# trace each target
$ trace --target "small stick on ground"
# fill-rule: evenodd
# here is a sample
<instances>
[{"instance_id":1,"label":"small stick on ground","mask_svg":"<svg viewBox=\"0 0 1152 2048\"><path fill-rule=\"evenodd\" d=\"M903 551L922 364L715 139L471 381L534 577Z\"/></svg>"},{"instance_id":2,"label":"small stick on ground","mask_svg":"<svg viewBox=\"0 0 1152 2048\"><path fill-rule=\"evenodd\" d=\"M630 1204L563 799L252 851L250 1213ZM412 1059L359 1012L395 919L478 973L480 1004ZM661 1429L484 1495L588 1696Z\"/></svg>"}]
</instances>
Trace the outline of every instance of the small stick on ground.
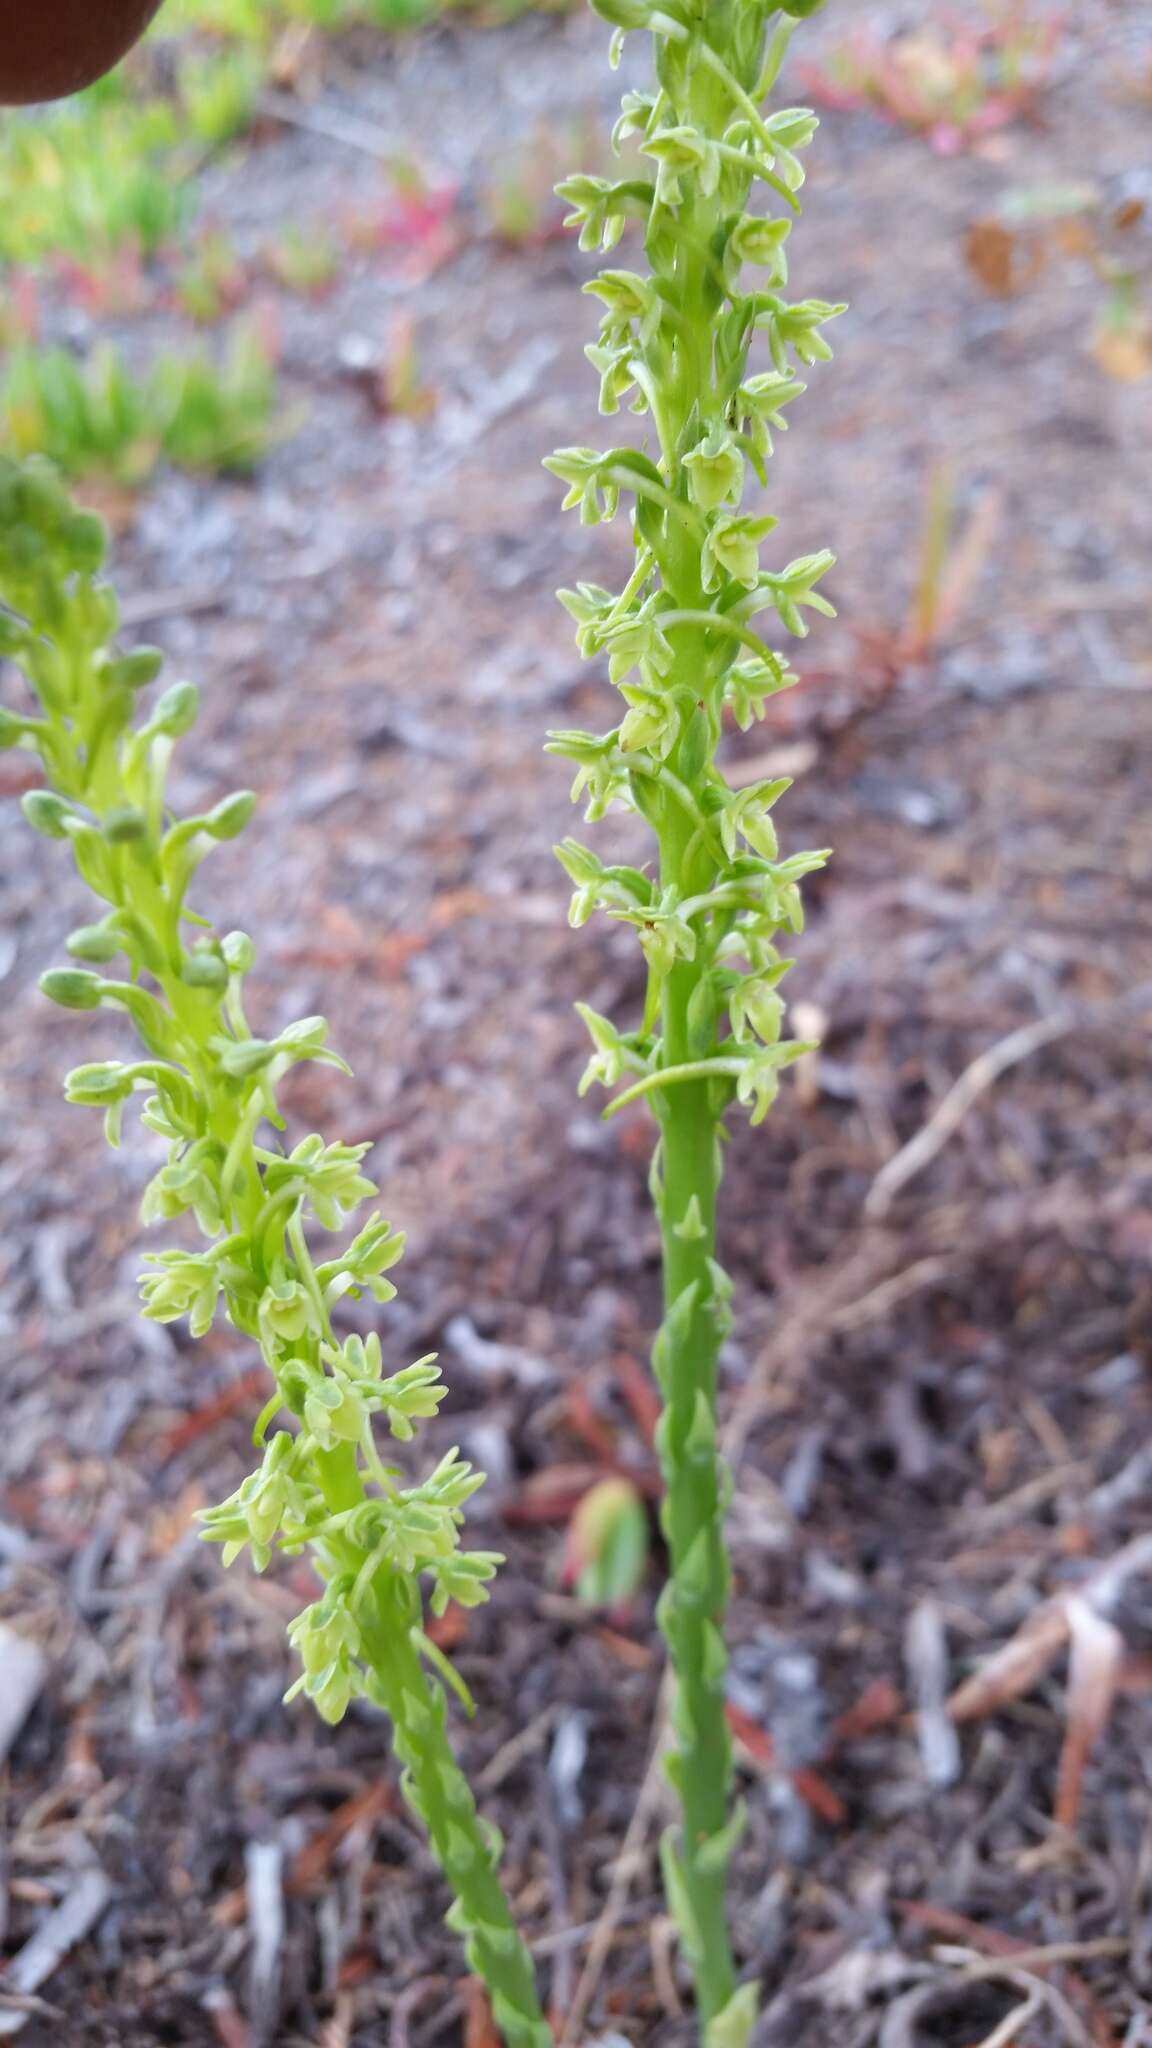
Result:
<instances>
[{"instance_id":1,"label":"small stick on ground","mask_svg":"<svg viewBox=\"0 0 1152 2048\"><path fill-rule=\"evenodd\" d=\"M565 2021L558 2048L576 2048L586 2014L594 1997L637 1871L641 1864L652 1823L663 1796L664 1782L662 1763L667 1727L668 1684L666 1680L662 1690L653 1746L636 1803L614 1870L606 1902L592 1935L583 1968Z\"/></svg>"},{"instance_id":2,"label":"small stick on ground","mask_svg":"<svg viewBox=\"0 0 1152 2048\"><path fill-rule=\"evenodd\" d=\"M1118 999L1090 1008L1064 1008L1009 1033L976 1057L947 1092L920 1131L881 1168L864 1203L864 1214L869 1221L883 1221L896 1195L927 1166L956 1132L973 1103L1006 1071L1056 1039L1147 1003L1152 993L1152 986L1145 984Z\"/></svg>"},{"instance_id":3,"label":"small stick on ground","mask_svg":"<svg viewBox=\"0 0 1152 2048\"><path fill-rule=\"evenodd\" d=\"M102 1869L94 1865L82 1871L73 1888L48 1916L9 1964L5 1975L5 1990L18 1994L35 1993L54 1973L70 1950L91 1932L112 1898L112 1885ZM0 2012L0 2037L12 2036L21 2031L31 2013L12 2009Z\"/></svg>"}]
</instances>

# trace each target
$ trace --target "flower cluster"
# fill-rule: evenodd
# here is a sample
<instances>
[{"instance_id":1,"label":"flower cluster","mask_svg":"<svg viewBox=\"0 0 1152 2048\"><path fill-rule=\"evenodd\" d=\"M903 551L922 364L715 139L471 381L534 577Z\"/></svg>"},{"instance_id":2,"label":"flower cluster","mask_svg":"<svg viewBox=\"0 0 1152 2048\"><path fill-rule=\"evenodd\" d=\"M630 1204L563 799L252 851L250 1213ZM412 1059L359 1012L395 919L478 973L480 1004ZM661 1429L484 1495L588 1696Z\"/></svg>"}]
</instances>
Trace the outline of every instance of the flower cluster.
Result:
<instances>
[{"instance_id":1,"label":"flower cluster","mask_svg":"<svg viewBox=\"0 0 1152 2048\"><path fill-rule=\"evenodd\" d=\"M602 864L572 838L556 850L575 887L570 921L581 925L595 908L635 927L650 971L645 1030L622 1039L585 1011L594 1039L593 1077L638 1076L621 1101L676 1081L655 1028L662 983L678 959L699 964L701 1030L692 1073L708 1068L720 1108L734 1096L760 1120L774 1097L781 1068L808 1048L782 1037L778 983L790 965L774 942L803 928L799 880L828 859L826 849L781 860L770 812L787 780L732 790L716 758L726 714L745 731L796 678L783 655L764 640L759 622L767 612L793 637L807 634L806 612L833 613L819 586L834 560L828 550L765 568L760 550L778 521L744 503L750 477L762 485L785 410L807 388L795 371L831 355L823 331L843 305L785 299L788 242L804 171L798 157L818 125L807 109L758 112L781 66L799 3L771 28L776 6L647 5L645 0L596 0L618 32L647 27L657 39L659 91L626 94L614 139L636 138L653 174L619 180L575 176L559 187L584 248L613 249L631 218L643 221L652 276L612 267L585 286L604 306L599 339L585 351L601 377L601 412L615 415L623 401L651 422L654 449L565 447L546 461L587 524L615 518L623 497L631 498L636 566L619 595L587 583L561 592L585 657L603 656L625 708L612 732L554 731L548 749L576 765L572 794L594 823L614 804L653 819L677 807L690 833L690 854L671 883ZM748 209L758 183L785 211L773 218ZM756 339L765 341L772 368L749 368Z\"/></svg>"},{"instance_id":2,"label":"flower cluster","mask_svg":"<svg viewBox=\"0 0 1152 2048\"><path fill-rule=\"evenodd\" d=\"M359 1603L369 1600L377 1566L428 1577L435 1606L450 1598L480 1598L497 1559L457 1557L459 1505L480 1480L457 1463L412 1489L381 1461L375 1438L376 1417L400 1440L435 1411L444 1393L431 1358L385 1376L379 1337L337 1339L330 1318L339 1298L367 1294L384 1303L396 1292L386 1274L403 1252L403 1237L375 1213L340 1254L316 1264L304 1225L334 1232L377 1190L361 1169L368 1149L309 1136L289 1150L259 1141L283 1128L276 1089L288 1070L302 1060L343 1064L328 1045L325 1019L305 1018L268 1039L253 1034L244 1011L244 984L256 958L252 941L237 931L218 938L188 899L201 863L214 846L237 836L253 813L253 795L237 791L201 814L175 819L167 808L166 786L174 744L195 722L197 693L179 682L141 716L140 695L157 678L162 658L149 648L118 656L109 649L117 624L114 595L98 581L104 541L98 522L74 511L50 469L34 462L0 467L0 645L30 683L36 710L2 715L0 742L39 754L48 785L25 796L24 811L34 830L69 844L78 871L101 905L101 917L71 933L67 948L75 964L44 975L43 992L67 1008L126 1012L146 1057L81 1065L66 1078L68 1100L103 1108L109 1141L118 1144L125 1105L141 1094L143 1122L167 1141L167 1159L145 1191L141 1214L148 1224L192 1215L208 1246L151 1253L141 1285L145 1314L161 1322L186 1318L194 1335L205 1335L218 1314L257 1341L276 1384L257 1437L278 1413L292 1419L268 1441L261 1464L228 1503L204 1515L206 1537L224 1542L227 1560L246 1546L259 1570L277 1547L311 1547L322 1575L330 1573L331 1479L321 1461L347 1445L359 1463L353 1512L375 1517L354 1582ZM346 1660L342 1685L312 1659L301 1683L326 1713L372 1685L366 1672ZM355 1607L344 1621L346 1649L357 1628Z\"/></svg>"}]
</instances>

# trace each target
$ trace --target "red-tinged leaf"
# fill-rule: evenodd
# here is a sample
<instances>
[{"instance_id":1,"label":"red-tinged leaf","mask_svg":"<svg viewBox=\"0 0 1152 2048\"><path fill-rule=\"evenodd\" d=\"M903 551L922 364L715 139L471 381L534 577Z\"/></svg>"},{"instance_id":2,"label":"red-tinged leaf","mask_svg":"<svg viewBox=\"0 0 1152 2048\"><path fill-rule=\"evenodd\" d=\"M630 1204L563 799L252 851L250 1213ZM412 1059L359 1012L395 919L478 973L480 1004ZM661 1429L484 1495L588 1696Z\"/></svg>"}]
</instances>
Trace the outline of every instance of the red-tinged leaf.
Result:
<instances>
[{"instance_id":1,"label":"red-tinged leaf","mask_svg":"<svg viewBox=\"0 0 1152 2048\"><path fill-rule=\"evenodd\" d=\"M354 1829L368 1829L386 1813L397 1810L397 1799L392 1787L382 1779L366 1786L336 1808L325 1825L303 1845L290 1866L285 1887L290 1896L307 1890L326 1879L334 1852Z\"/></svg>"},{"instance_id":2,"label":"red-tinged leaf","mask_svg":"<svg viewBox=\"0 0 1152 2048\"><path fill-rule=\"evenodd\" d=\"M349 1951L342 1960L336 1978L337 1988L341 1990L351 1990L370 1981L378 1971L378 1959L373 1949L366 1943Z\"/></svg>"},{"instance_id":3,"label":"red-tinged leaf","mask_svg":"<svg viewBox=\"0 0 1152 2048\"><path fill-rule=\"evenodd\" d=\"M564 1584L576 1587L579 1598L594 1606L615 1607L633 1601L644 1581L649 1557L649 1527L647 1511L638 1489L627 1478L616 1476L601 1480L583 1496L572 1518L565 1547Z\"/></svg>"}]
</instances>

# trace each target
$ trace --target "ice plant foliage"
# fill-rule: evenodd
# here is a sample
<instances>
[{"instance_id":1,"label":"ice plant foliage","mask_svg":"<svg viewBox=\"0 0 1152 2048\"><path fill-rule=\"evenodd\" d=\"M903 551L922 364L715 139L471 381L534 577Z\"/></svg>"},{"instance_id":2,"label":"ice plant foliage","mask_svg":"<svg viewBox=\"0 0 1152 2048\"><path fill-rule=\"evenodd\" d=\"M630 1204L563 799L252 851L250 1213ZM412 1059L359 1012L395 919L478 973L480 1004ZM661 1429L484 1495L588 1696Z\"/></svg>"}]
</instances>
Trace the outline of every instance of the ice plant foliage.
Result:
<instances>
[{"instance_id":1,"label":"ice plant foliage","mask_svg":"<svg viewBox=\"0 0 1152 2048\"><path fill-rule=\"evenodd\" d=\"M788 244L803 175L799 156L818 124L803 107L763 112L798 16L813 14L820 0L592 0L614 27L614 59L628 31L648 31L655 49L654 89L626 92L614 139L638 138L643 169L618 179L576 175L559 188L584 249L614 251L629 223L642 223L648 270L611 266L585 287L602 305L599 338L586 351L600 379L600 412L613 417L625 402L648 422L641 446L566 447L548 460L584 521L595 525L630 505L635 567L618 595L588 583L561 593L585 656L605 658L623 713L610 733L554 732L549 748L575 765L574 794L595 822L614 804L639 812L658 839L658 872L607 864L574 838L557 850L574 887L570 922L579 927L597 909L634 927L647 962L647 1001L638 1027L625 1029L581 1005L594 1047L583 1084L625 1085L606 1113L644 1097L658 1122L651 1186L663 1233L666 1311L653 1356L665 1406L659 1436L671 1573L658 1610L676 1681L668 1771L681 1803L683 1825L664 1841L666 1890L695 1979L708 2048L732 2048L746 2039L755 2019L755 1987L738 1987L726 1928L724 1875L742 1823L731 1803L723 1628L729 1571L723 1532L726 1481L716 1447L717 1356L729 1322L729 1283L716 1258L716 1204L725 1113L735 1101L759 1124L776 1096L782 1069L807 1048L784 1035L782 935L801 930L801 880L828 858L824 850L780 857L772 814L786 779L733 790L716 757L727 715L745 731L796 678L764 633L765 614L792 636L806 633L806 612L831 613L820 586L834 559L827 551L774 565L761 554L777 520L749 499L749 480L764 486L775 434L805 387L799 372L831 354L823 331L842 306L787 298Z\"/></svg>"},{"instance_id":2,"label":"ice plant foliage","mask_svg":"<svg viewBox=\"0 0 1152 2048\"><path fill-rule=\"evenodd\" d=\"M99 912L67 940L72 962L43 976L43 993L70 1010L111 1011L133 1029L137 1054L80 1065L66 1079L69 1101L102 1108L109 1142L118 1144L125 1107L141 1096L143 1122L166 1142L168 1156L144 1195L145 1221L194 1218L203 1243L151 1254L142 1284L145 1315L205 1334L219 1314L260 1347L273 1387L255 1430L257 1467L230 1498L204 1515L205 1537L262 1569L275 1552L308 1553L324 1589L290 1628L303 1670L296 1684L331 1723L359 1696L389 1715L406 1787L456 1897L450 1916L491 1994L494 2014L509 2048L545 2048L552 2038L540 2015L529 1956L513 1924L497 1875L500 1841L479 1817L446 1735L446 1686L468 1699L459 1677L423 1631L424 1609L482 1602L498 1556L459 1548L463 1506L483 1479L451 1450L425 1480L408 1484L381 1453L380 1435L409 1440L445 1394L431 1357L391 1370L377 1336L338 1335L332 1313L343 1297L389 1301L404 1238L374 1212L344 1244L316 1256L309 1231L335 1233L377 1191L362 1169L367 1148L309 1136L288 1148L276 1095L283 1077L302 1060L340 1065L321 1017L307 1017L265 1038L249 1028L244 990L255 948L241 931L218 936L193 899L204 856L244 830L255 800L239 791L197 814L175 817L165 793L174 746L197 719L197 690L179 681L145 705L162 663L154 649L116 653L117 599L101 577L105 542L99 521L76 510L47 464L0 459L0 657L18 667L30 688L25 708L0 709L0 747L21 747L39 758L45 782L23 799L29 825L65 845Z\"/></svg>"}]
</instances>

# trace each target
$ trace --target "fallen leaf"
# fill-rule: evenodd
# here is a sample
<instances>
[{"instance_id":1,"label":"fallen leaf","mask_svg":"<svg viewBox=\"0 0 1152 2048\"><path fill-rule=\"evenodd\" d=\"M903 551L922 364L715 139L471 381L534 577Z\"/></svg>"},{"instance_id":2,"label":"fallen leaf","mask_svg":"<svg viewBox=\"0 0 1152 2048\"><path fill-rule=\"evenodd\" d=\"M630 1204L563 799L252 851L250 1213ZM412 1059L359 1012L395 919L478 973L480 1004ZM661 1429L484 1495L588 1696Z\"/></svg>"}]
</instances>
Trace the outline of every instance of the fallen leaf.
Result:
<instances>
[{"instance_id":1,"label":"fallen leaf","mask_svg":"<svg viewBox=\"0 0 1152 2048\"><path fill-rule=\"evenodd\" d=\"M1025 1693L1048 1671L1066 1644L1070 1649L1066 1734L1060 1764L1055 1819L1069 1830L1078 1815L1083 1772L1092 1749L1107 1724L1117 1694L1131 1682L1135 1671L1120 1630L1110 1619L1130 1578L1152 1572L1152 1534L1137 1536L1093 1570L1081 1584L1044 1603L1002 1648L954 1692L947 1704L951 1719L957 1723L990 1713Z\"/></svg>"},{"instance_id":2,"label":"fallen leaf","mask_svg":"<svg viewBox=\"0 0 1152 2048\"><path fill-rule=\"evenodd\" d=\"M1056 1824L1072 1830L1078 1822L1084 1772L1091 1752L1108 1724L1117 1694L1125 1661L1125 1643L1119 1630L1081 1597L1069 1596L1064 1605L1070 1633L1070 1649L1066 1731L1059 1765L1055 1811Z\"/></svg>"},{"instance_id":3,"label":"fallen leaf","mask_svg":"<svg viewBox=\"0 0 1152 2048\"><path fill-rule=\"evenodd\" d=\"M1152 328L1142 324L1121 329L1104 329L1095 336L1092 345L1092 355L1099 366L1113 380L1128 383L1138 382L1152 374Z\"/></svg>"},{"instance_id":4,"label":"fallen leaf","mask_svg":"<svg viewBox=\"0 0 1152 2048\"><path fill-rule=\"evenodd\" d=\"M1048 1603L1030 1617L1019 1631L951 1694L947 1707L952 1719L958 1723L986 1716L1028 1691L1050 1668L1069 1639L1069 1625L1063 1601Z\"/></svg>"},{"instance_id":5,"label":"fallen leaf","mask_svg":"<svg viewBox=\"0 0 1152 2048\"><path fill-rule=\"evenodd\" d=\"M1025 239L1003 222L992 219L981 219L970 224L964 236L964 257L969 269L990 295L1006 298L1018 296L1037 280L1044 267L1045 257L1042 243L1034 238Z\"/></svg>"}]
</instances>

